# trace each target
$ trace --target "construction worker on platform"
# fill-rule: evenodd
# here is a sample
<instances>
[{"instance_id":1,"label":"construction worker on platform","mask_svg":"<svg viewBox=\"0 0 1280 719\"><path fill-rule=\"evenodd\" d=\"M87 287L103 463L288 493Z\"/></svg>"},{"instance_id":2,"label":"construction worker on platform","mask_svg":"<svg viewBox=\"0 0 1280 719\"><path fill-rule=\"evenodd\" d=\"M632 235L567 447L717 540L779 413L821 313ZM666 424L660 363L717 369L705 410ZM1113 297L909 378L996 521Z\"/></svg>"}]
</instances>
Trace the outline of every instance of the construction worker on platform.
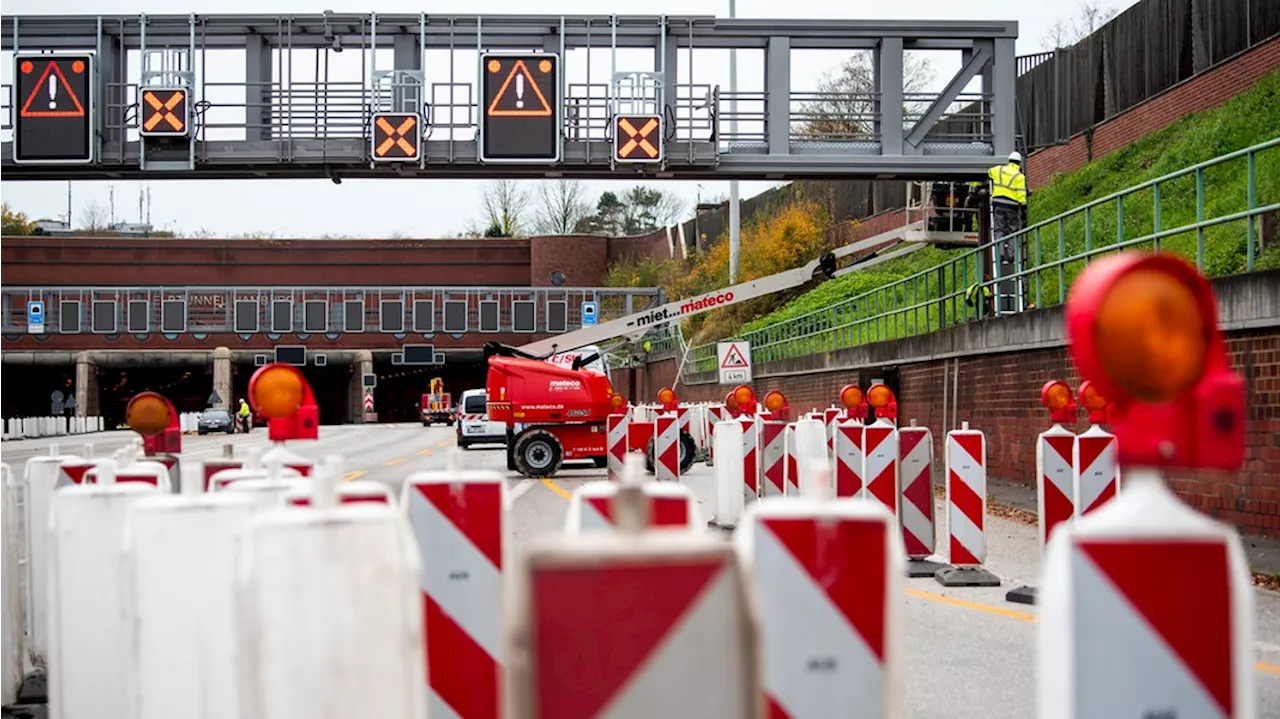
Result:
<instances>
[{"instance_id":1,"label":"construction worker on platform","mask_svg":"<svg viewBox=\"0 0 1280 719\"><path fill-rule=\"evenodd\" d=\"M237 419L243 432L247 433L250 431L251 411L249 406L243 397L239 401L239 407L237 413Z\"/></svg>"},{"instance_id":2,"label":"construction worker on platform","mask_svg":"<svg viewBox=\"0 0 1280 719\"><path fill-rule=\"evenodd\" d=\"M1025 226L1027 203L1026 178L1022 171L1023 157L1018 151L1009 154L1007 163L988 168L990 213L992 242L996 243L992 253L998 281L995 291L998 314L1020 311L1018 294L1025 291L1025 278L1003 279L1014 275L1021 270L1013 241L1004 239L1022 230Z\"/></svg>"}]
</instances>

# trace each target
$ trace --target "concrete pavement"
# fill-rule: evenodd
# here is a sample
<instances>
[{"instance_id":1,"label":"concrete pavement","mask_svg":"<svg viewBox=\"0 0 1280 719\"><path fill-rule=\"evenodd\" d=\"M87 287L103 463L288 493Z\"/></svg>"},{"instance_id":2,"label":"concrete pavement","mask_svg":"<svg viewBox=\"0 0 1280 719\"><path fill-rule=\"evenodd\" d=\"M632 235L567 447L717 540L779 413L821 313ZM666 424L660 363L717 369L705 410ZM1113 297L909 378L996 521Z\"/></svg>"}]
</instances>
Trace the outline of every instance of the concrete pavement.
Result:
<instances>
[{"instance_id":1,"label":"concrete pavement","mask_svg":"<svg viewBox=\"0 0 1280 719\"><path fill-rule=\"evenodd\" d=\"M944 588L932 579L908 579L905 595L905 716L914 718L983 719L1022 719L1035 716L1035 638L1036 608L1007 603L1003 596L1010 588L1036 582L1040 567L1036 527L991 516L987 528L988 568L1004 582L999 588ZM455 436L453 429L406 424L321 427L320 441L289 443L290 450L316 461L329 454L344 455L347 478L380 481L398 492L404 477L414 472L441 469ZM605 472L586 464L566 467L554 480L525 480L506 470L501 446L479 446L463 453L468 467L493 469L509 477L508 551L515 558L529 537L562 530L570 493L584 482L603 478ZM1254 588L1256 611L1256 676L1260 697L1259 716L1280 716L1280 593ZM231 443L239 457L251 447L267 445L265 429L248 435L184 437L184 455L194 459L217 457L225 443ZM49 438L4 443L2 460L19 473L28 457L48 452ZM56 440L64 451L79 451L85 440L91 439L97 452L111 451L129 441L131 433L117 432ZM711 470L700 464L694 466L690 481L707 481ZM944 537L939 537L937 547L945 547Z\"/></svg>"}]
</instances>

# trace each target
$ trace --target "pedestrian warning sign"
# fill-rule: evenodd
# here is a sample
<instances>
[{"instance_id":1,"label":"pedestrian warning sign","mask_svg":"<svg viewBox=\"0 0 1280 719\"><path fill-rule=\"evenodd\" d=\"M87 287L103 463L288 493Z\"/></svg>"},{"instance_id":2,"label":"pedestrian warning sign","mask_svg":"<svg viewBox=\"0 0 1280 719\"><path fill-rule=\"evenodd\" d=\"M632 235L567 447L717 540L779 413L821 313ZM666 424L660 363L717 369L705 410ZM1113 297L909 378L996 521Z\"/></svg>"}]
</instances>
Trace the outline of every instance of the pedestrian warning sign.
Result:
<instances>
[{"instance_id":1,"label":"pedestrian warning sign","mask_svg":"<svg viewBox=\"0 0 1280 719\"><path fill-rule=\"evenodd\" d=\"M86 112L77 94L71 85L57 60L46 61L44 68L26 98L20 111L20 118L74 118L85 117ZM87 64L81 60L74 60L66 64L74 75L82 75L87 69ZM19 66L20 72L28 75L35 71L37 64L25 59Z\"/></svg>"},{"instance_id":2,"label":"pedestrian warning sign","mask_svg":"<svg viewBox=\"0 0 1280 719\"><path fill-rule=\"evenodd\" d=\"M721 342L717 344L720 380L720 384L739 384L752 381L750 346L749 342L741 341L739 342Z\"/></svg>"},{"instance_id":3,"label":"pedestrian warning sign","mask_svg":"<svg viewBox=\"0 0 1280 719\"><path fill-rule=\"evenodd\" d=\"M489 106L488 114L493 117L550 117L553 111L527 64L522 58L514 63ZM542 75L548 75L552 70L552 62L548 59L541 59L536 64ZM498 59L492 59L488 61L489 72L501 72L502 64Z\"/></svg>"}]
</instances>

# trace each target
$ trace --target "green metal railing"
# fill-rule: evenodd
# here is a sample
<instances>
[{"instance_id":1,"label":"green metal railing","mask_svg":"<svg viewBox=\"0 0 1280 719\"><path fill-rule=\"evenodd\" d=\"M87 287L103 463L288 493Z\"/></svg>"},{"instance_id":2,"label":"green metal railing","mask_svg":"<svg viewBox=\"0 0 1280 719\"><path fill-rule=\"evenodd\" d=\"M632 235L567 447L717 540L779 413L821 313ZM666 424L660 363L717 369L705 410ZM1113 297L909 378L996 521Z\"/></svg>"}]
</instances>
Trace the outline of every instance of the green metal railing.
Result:
<instances>
[{"instance_id":1,"label":"green metal railing","mask_svg":"<svg viewBox=\"0 0 1280 719\"><path fill-rule=\"evenodd\" d=\"M1042 221L1000 241L1013 243L1016 266L1026 269L983 281L981 259L986 251L997 252L995 241L957 253L943 263L827 307L734 337L751 343L753 362L762 363L843 349L867 343L920 335L988 316L981 301L972 306L965 302L966 289L975 284L994 295L999 282L1019 282L1025 298L1038 307L1064 302L1069 286L1092 259L1124 249L1143 248L1183 255L1210 277L1255 270L1259 253L1257 217L1280 210L1280 137L1129 187ZM716 346L713 342L691 348L687 370L696 374L716 369ZM1269 180L1260 198L1259 164ZM1165 225L1187 218L1172 228ZM1189 209L1194 202L1194 221Z\"/></svg>"}]
</instances>

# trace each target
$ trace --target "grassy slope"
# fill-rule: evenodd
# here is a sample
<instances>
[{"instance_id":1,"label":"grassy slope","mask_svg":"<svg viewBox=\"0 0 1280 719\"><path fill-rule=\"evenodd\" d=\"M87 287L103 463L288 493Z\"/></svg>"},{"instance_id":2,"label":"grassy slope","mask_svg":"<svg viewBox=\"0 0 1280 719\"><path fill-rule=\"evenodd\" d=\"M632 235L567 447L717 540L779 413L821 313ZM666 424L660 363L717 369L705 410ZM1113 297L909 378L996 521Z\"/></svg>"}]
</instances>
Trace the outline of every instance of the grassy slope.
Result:
<instances>
[{"instance_id":1,"label":"grassy slope","mask_svg":"<svg viewBox=\"0 0 1280 719\"><path fill-rule=\"evenodd\" d=\"M1253 88L1220 107L1185 117L1168 127L1057 179L1033 193L1029 206L1032 225L1080 206L1091 200L1280 135L1280 70L1260 80ZM910 256L830 281L768 314L741 327L738 335L818 310L938 265L963 253L929 247ZM1246 163L1241 159L1205 171L1206 219L1246 209ZM1205 234L1205 270L1213 277L1246 270L1246 235L1242 221L1209 228ZM1196 221L1195 178L1189 176L1160 185L1161 228L1175 228ZM1154 228L1154 192L1150 188L1124 200L1124 238L1130 239L1150 234ZM1256 169L1258 206L1280 201L1280 147L1258 155ZM1093 212L1092 247L1115 244L1118 234L1116 203L1107 203ZM1085 250L1085 221L1081 214L1063 222L1063 243L1069 256ZM1196 255L1196 233L1186 233L1162 240L1162 249L1177 252L1193 260ZM1044 306L1055 303L1059 294L1057 270L1038 276ZM1042 232L1041 251L1044 260L1058 259L1057 229L1052 227ZM1259 269L1280 266L1280 247L1273 246L1256 262ZM1068 264L1065 271L1068 284L1083 267L1082 261ZM930 296L937 296L937 283L930 283Z\"/></svg>"}]
</instances>

